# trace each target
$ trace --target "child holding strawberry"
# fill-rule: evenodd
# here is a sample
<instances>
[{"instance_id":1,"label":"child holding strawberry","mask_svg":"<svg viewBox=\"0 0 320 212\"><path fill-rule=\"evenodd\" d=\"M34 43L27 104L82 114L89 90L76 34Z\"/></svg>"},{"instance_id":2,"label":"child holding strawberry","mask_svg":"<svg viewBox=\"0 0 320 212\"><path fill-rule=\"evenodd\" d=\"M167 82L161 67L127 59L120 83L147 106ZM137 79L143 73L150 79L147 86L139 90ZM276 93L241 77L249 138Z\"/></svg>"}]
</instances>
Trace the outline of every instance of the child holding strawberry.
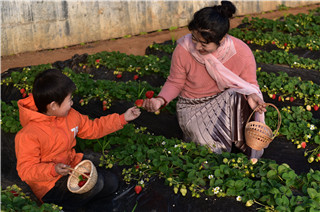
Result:
<instances>
[{"instance_id":1,"label":"child holding strawberry","mask_svg":"<svg viewBox=\"0 0 320 212\"><path fill-rule=\"evenodd\" d=\"M91 201L99 200L101 202L115 192L118 186L118 179L116 175L110 171L104 170L98 168L98 179L96 184L93 189L83 194L75 194L70 192L67 188L67 182L69 171L68 167L75 167L83 158L83 153L76 153L74 148L76 144L76 136L85 139L96 139L116 131L122 129L125 124L137 118L140 114L140 110L135 107L130 108L123 114L113 114L101 117L91 121L87 116L81 114L72 108L72 93L76 88L72 80L58 70L51 69L42 72L36 78L34 82L32 94L28 97L18 101L20 117L20 122L23 127L16 136L15 141L15 147L17 159L17 170L20 178L28 184L40 201L44 202L53 203L62 206L64 210L72 210L84 206Z\"/></svg>"}]
</instances>

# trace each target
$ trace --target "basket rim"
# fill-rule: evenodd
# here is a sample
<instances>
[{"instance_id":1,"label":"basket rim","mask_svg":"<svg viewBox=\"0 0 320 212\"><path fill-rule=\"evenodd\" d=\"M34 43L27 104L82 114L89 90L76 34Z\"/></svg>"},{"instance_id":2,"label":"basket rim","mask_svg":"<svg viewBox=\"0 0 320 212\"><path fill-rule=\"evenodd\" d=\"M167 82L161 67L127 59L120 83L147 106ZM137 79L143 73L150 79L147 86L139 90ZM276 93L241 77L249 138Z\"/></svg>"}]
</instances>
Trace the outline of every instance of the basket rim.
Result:
<instances>
[{"instance_id":1,"label":"basket rim","mask_svg":"<svg viewBox=\"0 0 320 212\"><path fill-rule=\"evenodd\" d=\"M76 193L83 191L89 183L89 182L93 181L92 176L93 174L93 169L94 163L93 165L92 161L88 160L84 160L82 161L76 165L74 169L76 169L80 167L82 165L86 163L90 163L91 166L90 175L89 175L91 178L88 179L84 185L77 190L76 190L71 189L71 184L70 186L71 180L72 178L76 178L75 176L71 175L68 177L67 186L68 187L70 191L73 190L73 192L78 192Z\"/></svg>"},{"instance_id":2,"label":"basket rim","mask_svg":"<svg viewBox=\"0 0 320 212\"><path fill-rule=\"evenodd\" d=\"M275 108L278 114L278 123L277 128L273 134L272 139L273 140L276 136L280 128L281 124L281 114L279 110L274 104L270 103L265 103L266 106L271 106ZM258 105L252 112L247 120L245 127L246 128L249 123L249 121L254 113L255 113L258 107ZM256 121L250 121L253 122L257 122L261 124L266 126L267 127L273 132L269 126L264 123Z\"/></svg>"}]
</instances>

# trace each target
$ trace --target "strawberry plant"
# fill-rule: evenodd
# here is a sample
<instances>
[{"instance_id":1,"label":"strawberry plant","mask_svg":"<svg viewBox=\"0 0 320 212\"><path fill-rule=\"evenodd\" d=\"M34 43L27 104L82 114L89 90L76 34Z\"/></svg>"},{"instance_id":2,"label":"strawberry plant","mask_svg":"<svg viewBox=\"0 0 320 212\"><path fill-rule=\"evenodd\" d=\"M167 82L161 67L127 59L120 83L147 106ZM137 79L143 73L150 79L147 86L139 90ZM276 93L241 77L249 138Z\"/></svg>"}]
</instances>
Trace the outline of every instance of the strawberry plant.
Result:
<instances>
[{"instance_id":1,"label":"strawberry plant","mask_svg":"<svg viewBox=\"0 0 320 212\"><path fill-rule=\"evenodd\" d=\"M104 66L108 68L117 72L124 72L124 71L137 73L138 75L142 76L155 73L165 78L168 76L171 62L169 58L165 57L159 58L153 55L138 56L134 55L127 55L123 53L117 52L101 52L96 54L88 56L88 66L93 67L99 68L100 66ZM95 64L97 59L100 61L98 66Z\"/></svg>"},{"instance_id":2,"label":"strawberry plant","mask_svg":"<svg viewBox=\"0 0 320 212\"><path fill-rule=\"evenodd\" d=\"M31 198L24 193L23 193L20 188L16 185L11 185L13 186L9 186L5 189L1 189L1 211L13 212L18 211L26 212L33 211L59 212L62 211L62 207L52 204L44 203L40 206L38 206L36 202L30 199Z\"/></svg>"},{"instance_id":3,"label":"strawberry plant","mask_svg":"<svg viewBox=\"0 0 320 212\"><path fill-rule=\"evenodd\" d=\"M11 101L11 104L8 104L2 101L1 102L1 129L5 132L15 133L19 131L22 128L20 124L18 107L17 102L18 101Z\"/></svg>"},{"instance_id":4,"label":"strawberry plant","mask_svg":"<svg viewBox=\"0 0 320 212\"><path fill-rule=\"evenodd\" d=\"M104 146L103 152L109 152L103 156L100 165L107 168L115 164L128 167L123 169L124 180L129 183L136 180L141 186L154 175L164 178L167 185L172 186L174 193L181 193L183 196L190 195L194 197L200 197L204 195L222 197L227 196L234 197L238 200L250 206L254 203L263 207L264 210L292 210L297 207L303 210L316 210L320 209L318 202L319 186L315 186L320 180L320 171L311 171L305 175L298 176L287 164L278 165L273 161L262 159L254 165L242 154L223 153L219 155L211 153L210 149L204 146L199 146L194 143L186 143L176 139L167 139L162 136L153 136L147 133L142 129L135 129L133 125L126 125L123 130L107 136L108 144ZM298 197L292 193L299 193ZM311 183L312 179L315 183Z\"/></svg>"}]
</instances>

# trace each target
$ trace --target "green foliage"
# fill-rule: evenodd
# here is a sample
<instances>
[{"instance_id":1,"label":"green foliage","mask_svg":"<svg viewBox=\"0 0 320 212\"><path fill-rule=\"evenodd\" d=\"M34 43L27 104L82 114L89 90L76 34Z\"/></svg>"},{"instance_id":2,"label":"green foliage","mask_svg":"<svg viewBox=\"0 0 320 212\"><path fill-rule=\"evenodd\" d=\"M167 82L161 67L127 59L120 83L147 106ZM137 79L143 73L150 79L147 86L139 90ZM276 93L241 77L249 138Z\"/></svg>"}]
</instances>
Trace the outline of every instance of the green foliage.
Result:
<instances>
[{"instance_id":1,"label":"green foliage","mask_svg":"<svg viewBox=\"0 0 320 212\"><path fill-rule=\"evenodd\" d=\"M13 186L9 186L4 190L1 189L1 211L12 212L18 211L25 212L54 212L58 212L62 211L62 207L53 204L43 203L42 205L38 206L36 202L30 199L31 198L24 193L23 193L20 188L16 185L11 185Z\"/></svg>"},{"instance_id":2,"label":"green foliage","mask_svg":"<svg viewBox=\"0 0 320 212\"><path fill-rule=\"evenodd\" d=\"M194 142L186 143L180 140L174 139L167 139L162 136L154 136L145 132L145 129L135 129L133 125L126 125L124 129L107 136L108 141L104 146L100 166L109 168L116 164L121 166L125 166L122 173L126 182L136 181L143 186L154 174L165 179L166 184L173 187L175 193L180 192L184 197L189 191L192 197L199 197L205 195L217 195L218 197L229 196L240 196L241 201L245 203L250 200L264 206L264 211L275 207L276 210L292 210L297 207L307 210L319 210L320 178L320 172L311 170L305 175L298 176L287 164L278 165L274 161L262 159L256 164L252 164L245 155L241 154L222 153L221 155L212 153L208 147L196 145ZM299 196L293 194L293 192L299 193Z\"/></svg>"},{"instance_id":3,"label":"green foliage","mask_svg":"<svg viewBox=\"0 0 320 212\"><path fill-rule=\"evenodd\" d=\"M5 132L15 133L19 131L22 128L20 122L19 117L19 113L17 103L17 101L12 101L11 104L7 104L1 100L1 129Z\"/></svg>"},{"instance_id":4,"label":"green foliage","mask_svg":"<svg viewBox=\"0 0 320 212\"><path fill-rule=\"evenodd\" d=\"M311 106L320 104L320 85L316 84L311 81L302 81L300 77L289 77L287 73L283 72L273 73L262 72L260 67L257 72L257 76L258 82L262 92L265 92L269 95L276 94L281 95L283 99L293 97L296 99L303 99L305 105L311 105Z\"/></svg>"},{"instance_id":5,"label":"green foliage","mask_svg":"<svg viewBox=\"0 0 320 212\"><path fill-rule=\"evenodd\" d=\"M171 63L170 58L166 57L159 58L153 55L138 56L136 55L126 55L125 53L115 52L101 52L96 54L88 56L87 62L90 67L94 67L99 68L100 66L104 66L108 68L117 72L121 72L125 71L137 73L141 76L145 75L156 74L166 78L169 74L170 67ZM96 61L99 60L99 62Z\"/></svg>"}]
</instances>

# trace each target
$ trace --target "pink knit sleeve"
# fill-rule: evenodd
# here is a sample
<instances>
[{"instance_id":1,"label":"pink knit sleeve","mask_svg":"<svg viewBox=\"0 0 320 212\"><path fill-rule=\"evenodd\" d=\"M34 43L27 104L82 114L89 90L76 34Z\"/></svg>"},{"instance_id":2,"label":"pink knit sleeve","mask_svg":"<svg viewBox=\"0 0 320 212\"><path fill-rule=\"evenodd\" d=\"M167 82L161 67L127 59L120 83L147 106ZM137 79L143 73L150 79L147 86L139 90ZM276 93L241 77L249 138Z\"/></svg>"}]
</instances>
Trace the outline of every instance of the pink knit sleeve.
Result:
<instances>
[{"instance_id":1,"label":"pink knit sleeve","mask_svg":"<svg viewBox=\"0 0 320 212\"><path fill-rule=\"evenodd\" d=\"M246 57L246 64L240 75L240 77L251 84L258 85L256 74L256 68L257 70L255 59L252 53Z\"/></svg>"},{"instance_id":2,"label":"pink knit sleeve","mask_svg":"<svg viewBox=\"0 0 320 212\"><path fill-rule=\"evenodd\" d=\"M238 68L242 67L240 68L243 70L239 70L240 75L239 76L243 79L251 84L258 85L256 74L256 70L257 68L255 59L253 54L251 50L247 44L246 44L241 40L237 38L231 36L233 41L235 45L237 50L238 60L241 60L240 64L245 64L242 66L239 65Z\"/></svg>"},{"instance_id":3,"label":"pink knit sleeve","mask_svg":"<svg viewBox=\"0 0 320 212\"><path fill-rule=\"evenodd\" d=\"M165 83L158 96L160 96L164 98L167 102L168 103L179 95L185 84L186 80L186 71L184 67L186 56L188 53L182 46L178 45L177 46L173 53L172 58L170 72L170 74L167 79Z\"/></svg>"}]
</instances>

